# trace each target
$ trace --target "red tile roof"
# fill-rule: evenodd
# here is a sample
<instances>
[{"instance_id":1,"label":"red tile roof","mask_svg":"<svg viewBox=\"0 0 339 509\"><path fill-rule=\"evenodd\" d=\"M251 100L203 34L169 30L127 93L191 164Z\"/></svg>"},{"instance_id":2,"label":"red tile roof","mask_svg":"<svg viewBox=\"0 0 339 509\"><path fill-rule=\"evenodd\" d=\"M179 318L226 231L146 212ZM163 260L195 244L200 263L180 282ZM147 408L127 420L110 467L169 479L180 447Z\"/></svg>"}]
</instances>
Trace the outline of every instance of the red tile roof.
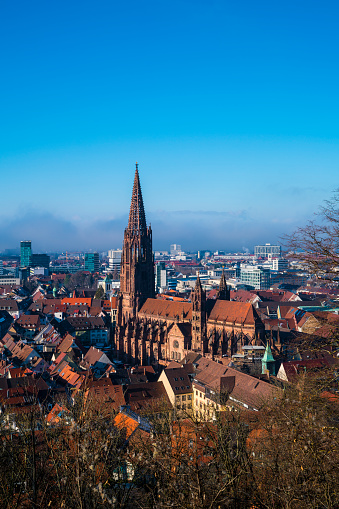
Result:
<instances>
[{"instance_id":1,"label":"red tile roof","mask_svg":"<svg viewBox=\"0 0 339 509\"><path fill-rule=\"evenodd\" d=\"M134 432L135 432L139 425L139 423L138 422L127 415L120 413L114 418L113 422L116 427L120 430L126 429L126 438L129 439Z\"/></svg>"},{"instance_id":2,"label":"red tile roof","mask_svg":"<svg viewBox=\"0 0 339 509\"><path fill-rule=\"evenodd\" d=\"M187 302L176 302L164 300L148 298L140 310L138 315L142 314L147 315L160 316L166 319L175 319L178 315L180 319L186 319L188 320L192 318L192 304Z\"/></svg>"},{"instance_id":3,"label":"red tile roof","mask_svg":"<svg viewBox=\"0 0 339 509\"><path fill-rule=\"evenodd\" d=\"M40 317L37 315L22 315L17 319L16 323L25 328L35 329L39 327L40 325Z\"/></svg>"},{"instance_id":4,"label":"red tile roof","mask_svg":"<svg viewBox=\"0 0 339 509\"><path fill-rule=\"evenodd\" d=\"M66 297L68 298L63 298L61 302L62 304L71 305L85 305L89 307L91 306L92 299L90 298L70 297Z\"/></svg>"},{"instance_id":5,"label":"red tile roof","mask_svg":"<svg viewBox=\"0 0 339 509\"><path fill-rule=\"evenodd\" d=\"M209 316L209 320L224 321L229 323L242 324L254 325L257 314L252 304L239 302L229 301L217 300Z\"/></svg>"},{"instance_id":6,"label":"red tile roof","mask_svg":"<svg viewBox=\"0 0 339 509\"><path fill-rule=\"evenodd\" d=\"M264 404L282 393L281 390L270 384L232 368L210 360L202 356L200 359L196 361L197 371L195 376L195 380L199 385L199 382L215 390L219 390L224 388L223 381L227 382L232 381L232 390L229 391L232 399L258 409Z\"/></svg>"}]
</instances>

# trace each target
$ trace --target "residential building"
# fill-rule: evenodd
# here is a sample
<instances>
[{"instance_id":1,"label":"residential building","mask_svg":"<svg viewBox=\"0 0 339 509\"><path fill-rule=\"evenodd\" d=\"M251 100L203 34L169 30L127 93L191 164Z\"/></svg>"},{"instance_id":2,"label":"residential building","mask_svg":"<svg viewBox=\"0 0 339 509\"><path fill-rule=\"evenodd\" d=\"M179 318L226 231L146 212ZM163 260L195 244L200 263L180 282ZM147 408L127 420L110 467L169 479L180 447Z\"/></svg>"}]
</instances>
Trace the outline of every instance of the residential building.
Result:
<instances>
[{"instance_id":1,"label":"residential building","mask_svg":"<svg viewBox=\"0 0 339 509\"><path fill-rule=\"evenodd\" d=\"M193 396L192 385L186 367L182 367L178 365L179 367L163 369L158 381L163 383L169 399L174 408L178 411L188 412L192 411L192 404Z\"/></svg>"},{"instance_id":2,"label":"residential building","mask_svg":"<svg viewBox=\"0 0 339 509\"><path fill-rule=\"evenodd\" d=\"M110 334L110 328L105 322L102 317L76 317L68 317L67 321L75 331L76 336L81 340L82 345L87 347L94 346L102 348L109 344Z\"/></svg>"},{"instance_id":3,"label":"residential building","mask_svg":"<svg viewBox=\"0 0 339 509\"><path fill-rule=\"evenodd\" d=\"M27 241L21 241L20 244L20 266L23 267L29 267L31 266L32 252L31 241L25 240Z\"/></svg>"},{"instance_id":4,"label":"residential building","mask_svg":"<svg viewBox=\"0 0 339 509\"><path fill-rule=\"evenodd\" d=\"M85 253L85 263L84 267L85 271L88 271L92 273L97 272L99 272L99 255L98 251L93 253Z\"/></svg>"},{"instance_id":5,"label":"residential building","mask_svg":"<svg viewBox=\"0 0 339 509\"><path fill-rule=\"evenodd\" d=\"M12 299L0 299L0 310L4 310L8 312L13 318L17 319L19 318L21 313L20 312L19 308L18 303L16 300Z\"/></svg>"},{"instance_id":6,"label":"residential building","mask_svg":"<svg viewBox=\"0 0 339 509\"><path fill-rule=\"evenodd\" d=\"M282 390L264 381L241 372L227 365L220 364L203 357L193 362L197 370L192 385L194 396L194 410L196 417L205 420L214 420L218 411L228 408L235 410L243 408L257 411L282 393Z\"/></svg>"}]
</instances>

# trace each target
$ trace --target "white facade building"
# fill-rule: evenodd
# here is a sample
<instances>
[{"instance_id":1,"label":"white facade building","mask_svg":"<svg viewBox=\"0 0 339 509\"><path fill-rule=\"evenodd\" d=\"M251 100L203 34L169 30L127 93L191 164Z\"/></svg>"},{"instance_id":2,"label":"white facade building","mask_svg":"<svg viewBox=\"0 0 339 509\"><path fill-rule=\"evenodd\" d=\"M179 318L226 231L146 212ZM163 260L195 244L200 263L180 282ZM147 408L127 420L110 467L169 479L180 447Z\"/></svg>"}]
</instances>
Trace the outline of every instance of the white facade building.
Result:
<instances>
[{"instance_id":1,"label":"white facade building","mask_svg":"<svg viewBox=\"0 0 339 509\"><path fill-rule=\"evenodd\" d=\"M170 252L171 256L175 256L182 252L181 245L176 244L172 244L171 246L170 244Z\"/></svg>"},{"instance_id":2,"label":"white facade building","mask_svg":"<svg viewBox=\"0 0 339 509\"><path fill-rule=\"evenodd\" d=\"M114 250L110 250L108 251L109 265L109 269L112 273L116 270L120 275L121 259L122 253L122 249L116 249Z\"/></svg>"},{"instance_id":3,"label":"white facade building","mask_svg":"<svg viewBox=\"0 0 339 509\"><path fill-rule=\"evenodd\" d=\"M240 280L241 284L245 284L246 285L251 286L255 289L260 290L265 290L270 288L270 269L266 268L263 268L256 266L241 264L240 269Z\"/></svg>"}]
</instances>

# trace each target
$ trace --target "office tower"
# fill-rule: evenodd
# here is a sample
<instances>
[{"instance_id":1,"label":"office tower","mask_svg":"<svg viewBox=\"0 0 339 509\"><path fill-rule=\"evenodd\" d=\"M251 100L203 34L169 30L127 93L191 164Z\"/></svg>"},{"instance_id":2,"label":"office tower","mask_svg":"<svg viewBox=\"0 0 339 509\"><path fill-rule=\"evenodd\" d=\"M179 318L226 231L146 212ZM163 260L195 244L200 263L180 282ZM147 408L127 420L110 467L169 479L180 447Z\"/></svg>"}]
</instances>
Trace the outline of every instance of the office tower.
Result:
<instances>
[{"instance_id":1,"label":"office tower","mask_svg":"<svg viewBox=\"0 0 339 509\"><path fill-rule=\"evenodd\" d=\"M20 267L30 267L31 265L32 251L31 245L31 241L21 241L20 246Z\"/></svg>"},{"instance_id":2,"label":"office tower","mask_svg":"<svg viewBox=\"0 0 339 509\"><path fill-rule=\"evenodd\" d=\"M167 273L164 262L160 262L156 264L156 286L157 290L162 289L167 287Z\"/></svg>"},{"instance_id":3,"label":"office tower","mask_svg":"<svg viewBox=\"0 0 339 509\"><path fill-rule=\"evenodd\" d=\"M95 253L85 253L85 264L84 269L92 273L97 272L99 272L99 256L98 252L93 252Z\"/></svg>"},{"instance_id":4,"label":"office tower","mask_svg":"<svg viewBox=\"0 0 339 509\"><path fill-rule=\"evenodd\" d=\"M50 261L50 256L49 256L45 254L32 254L31 257L31 267L43 267L49 269Z\"/></svg>"}]
</instances>

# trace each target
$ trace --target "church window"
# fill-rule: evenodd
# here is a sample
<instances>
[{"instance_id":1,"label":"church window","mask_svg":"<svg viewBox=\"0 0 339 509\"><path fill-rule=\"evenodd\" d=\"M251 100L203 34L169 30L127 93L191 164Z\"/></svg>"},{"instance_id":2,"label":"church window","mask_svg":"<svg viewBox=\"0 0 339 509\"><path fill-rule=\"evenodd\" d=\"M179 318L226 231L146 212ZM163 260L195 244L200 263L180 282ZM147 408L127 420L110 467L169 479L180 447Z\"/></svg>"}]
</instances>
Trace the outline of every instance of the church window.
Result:
<instances>
[{"instance_id":1,"label":"church window","mask_svg":"<svg viewBox=\"0 0 339 509\"><path fill-rule=\"evenodd\" d=\"M179 348L179 342L176 340L174 340L173 343L173 347L175 348Z\"/></svg>"}]
</instances>

